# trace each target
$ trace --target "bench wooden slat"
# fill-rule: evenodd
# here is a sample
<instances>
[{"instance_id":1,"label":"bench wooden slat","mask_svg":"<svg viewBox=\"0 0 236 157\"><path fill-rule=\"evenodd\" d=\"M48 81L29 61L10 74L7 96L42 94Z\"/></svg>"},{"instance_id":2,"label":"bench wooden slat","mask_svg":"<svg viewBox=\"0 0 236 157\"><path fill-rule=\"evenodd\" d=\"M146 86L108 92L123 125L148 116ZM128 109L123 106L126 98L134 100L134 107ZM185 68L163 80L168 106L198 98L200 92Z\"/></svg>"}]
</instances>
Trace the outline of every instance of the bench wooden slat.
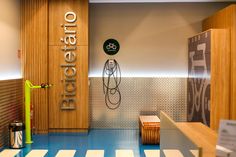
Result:
<instances>
[{"instance_id":1,"label":"bench wooden slat","mask_svg":"<svg viewBox=\"0 0 236 157\"><path fill-rule=\"evenodd\" d=\"M140 116L139 119L140 128L142 143L145 144L158 144L160 140L160 136L159 132L160 128L160 119L156 116Z\"/></svg>"}]
</instances>

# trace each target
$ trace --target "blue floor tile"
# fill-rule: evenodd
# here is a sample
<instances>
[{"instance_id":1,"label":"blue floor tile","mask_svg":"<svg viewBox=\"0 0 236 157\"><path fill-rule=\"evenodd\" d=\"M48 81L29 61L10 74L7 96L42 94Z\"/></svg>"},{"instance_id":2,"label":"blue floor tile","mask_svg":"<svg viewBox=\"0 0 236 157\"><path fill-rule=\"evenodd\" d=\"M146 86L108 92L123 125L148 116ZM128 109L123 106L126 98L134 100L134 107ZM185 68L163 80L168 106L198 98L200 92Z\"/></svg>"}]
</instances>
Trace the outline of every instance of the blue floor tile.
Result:
<instances>
[{"instance_id":1,"label":"blue floor tile","mask_svg":"<svg viewBox=\"0 0 236 157\"><path fill-rule=\"evenodd\" d=\"M54 157L60 149L75 149L76 151L75 157L85 157L86 151L90 149L101 149L105 151L105 157L115 157L115 149L133 149L135 157L145 157L144 152L145 149L159 149L159 145L142 145L140 139L138 130L117 130L91 129L88 134L86 133L52 133L44 135L34 135L33 138L34 143L31 145L27 145L23 150L22 148L21 154L16 157L22 157L26 155L32 149L45 149L49 150L46 157Z\"/></svg>"}]
</instances>

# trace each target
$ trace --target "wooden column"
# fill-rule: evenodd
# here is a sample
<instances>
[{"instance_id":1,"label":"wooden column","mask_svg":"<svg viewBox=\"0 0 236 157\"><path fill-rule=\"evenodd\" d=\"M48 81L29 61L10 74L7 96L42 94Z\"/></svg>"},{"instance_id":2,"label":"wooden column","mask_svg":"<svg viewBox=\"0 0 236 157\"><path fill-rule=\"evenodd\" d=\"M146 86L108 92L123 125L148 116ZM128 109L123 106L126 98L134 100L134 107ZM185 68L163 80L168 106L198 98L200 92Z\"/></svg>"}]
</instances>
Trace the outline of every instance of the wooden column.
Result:
<instances>
[{"instance_id":1,"label":"wooden column","mask_svg":"<svg viewBox=\"0 0 236 157\"><path fill-rule=\"evenodd\" d=\"M230 110L229 108L230 119L236 119L236 5L231 5L226 8L216 13L212 16L208 18L203 21L203 30L205 30L213 28L222 28L229 29L230 33L230 76L230 95ZM220 97L222 95L217 95L217 97ZM224 105L226 104L222 104L220 105Z\"/></svg>"},{"instance_id":2,"label":"wooden column","mask_svg":"<svg viewBox=\"0 0 236 157\"><path fill-rule=\"evenodd\" d=\"M49 97L49 105L50 103L49 112L49 125L50 131L55 132L73 132L86 131L88 128L88 0L50 0L49 5L49 82L53 84L53 86L50 90ZM71 64L66 62L64 57L65 53L62 49L66 44L60 40L69 34L65 34L65 29L76 31L76 50L72 50L76 53L76 58L73 64L75 63L76 75L72 78L76 80L74 84L76 88L76 95L71 97L76 99L75 108L73 109L61 109L61 102L64 97L65 98L65 88L66 83L65 78L65 66L64 68L60 65ZM74 23L76 26L64 28L64 24L66 24L65 17L65 13L72 12L76 14L76 19Z\"/></svg>"},{"instance_id":3,"label":"wooden column","mask_svg":"<svg viewBox=\"0 0 236 157\"><path fill-rule=\"evenodd\" d=\"M33 84L38 85L42 83L48 83L48 0L21 0L21 48L23 55L23 80L30 80ZM33 122L37 133L48 133L48 91L43 89L39 89L37 90L32 90L32 96L31 103L33 106L34 113L33 116Z\"/></svg>"}]
</instances>

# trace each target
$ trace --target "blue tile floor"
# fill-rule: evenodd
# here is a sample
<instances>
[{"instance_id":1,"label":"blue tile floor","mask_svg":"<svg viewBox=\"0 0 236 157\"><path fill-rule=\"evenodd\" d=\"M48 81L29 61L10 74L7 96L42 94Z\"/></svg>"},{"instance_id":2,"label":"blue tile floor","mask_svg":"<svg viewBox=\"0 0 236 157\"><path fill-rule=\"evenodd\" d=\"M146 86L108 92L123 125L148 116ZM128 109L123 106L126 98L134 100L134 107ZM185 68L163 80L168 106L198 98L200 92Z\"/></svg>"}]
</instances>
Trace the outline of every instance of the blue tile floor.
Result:
<instances>
[{"instance_id":1,"label":"blue tile floor","mask_svg":"<svg viewBox=\"0 0 236 157\"><path fill-rule=\"evenodd\" d=\"M134 157L145 157L144 150L151 149L159 149L159 145L142 145L139 135L139 130L112 130L94 129L90 130L88 134L86 133L52 133L44 135L34 135L33 138L34 143L31 145L27 145L20 153L17 157L22 157L29 153L33 149L47 149L48 151L46 157L55 157L58 151L62 149L72 149L76 150L75 157L85 157L86 151L89 150L100 149L105 151L104 157L115 157L115 151L118 149L130 149L134 151Z\"/></svg>"}]
</instances>

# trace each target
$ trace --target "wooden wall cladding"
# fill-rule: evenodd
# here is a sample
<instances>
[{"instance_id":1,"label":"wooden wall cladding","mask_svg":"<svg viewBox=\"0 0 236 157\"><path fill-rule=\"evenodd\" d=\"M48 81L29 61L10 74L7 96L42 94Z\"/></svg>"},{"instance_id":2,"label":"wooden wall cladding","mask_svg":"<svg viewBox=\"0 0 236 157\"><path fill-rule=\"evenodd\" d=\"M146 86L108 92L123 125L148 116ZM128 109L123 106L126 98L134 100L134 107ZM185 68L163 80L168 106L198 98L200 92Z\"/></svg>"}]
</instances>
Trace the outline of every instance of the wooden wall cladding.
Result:
<instances>
[{"instance_id":1,"label":"wooden wall cladding","mask_svg":"<svg viewBox=\"0 0 236 157\"><path fill-rule=\"evenodd\" d=\"M48 83L48 0L21 0L21 47L23 55L23 76L24 80L30 80L33 84L38 85L42 83ZM41 133L48 133L48 91L43 89L37 89L32 91L31 103L34 109L34 125L36 129L36 132Z\"/></svg>"},{"instance_id":2,"label":"wooden wall cladding","mask_svg":"<svg viewBox=\"0 0 236 157\"><path fill-rule=\"evenodd\" d=\"M43 83L50 83L54 86L47 90L42 89L34 90L32 92L32 96L31 103L34 108L34 125L36 129L36 133L47 133L49 129L49 126L52 131L58 131L55 129L61 129L84 130L88 128L88 0L21 0L21 46L24 58L23 72L24 80L29 79L33 84L37 85ZM61 48L64 44L60 38L65 36L64 28L60 26L65 23L65 12L72 11L76 13L77 17L76 21L77 27L76 26L77 51L76 49L77 57L76 65L77 71L77 85L76 94L77 104L75 110L61 110L60 107L61 92L63 91L63 86L61 81L63 78L63 71L61 67L63 63L63 52Z\"/></svg>"},{"instance_id":3,"label":"wooden wall cladding","mask_svg":"<svg viewBox=\"0 0 236 157\"><path fill-rule=\"evenodd\" d=\"M211 32L212 32L211 37L211 91L211 100L210 105L211 103L210 112L211 112L210 117L210 127L215 130L218 130L220 121L220 119L229 119L230 113L229 115L230 101L230 52L229 31L228 29L212 29Z\"/></svg>"},{"instance_id":4,"label":"wooden wall cladding","mask_svg":"<svg viewBox=\"0 0 236 157\"><path fill-rule=\"evenodd\" d=\"M72 132L83 131L88 129L88 67L88 0L50 0L49 3L49 82L53 84L53 86L50 90L49 95L49 102L50 106L49 111L49 127L51 132L62 132L67 131ZM75 75L76 81L76 108L72 110L62 110L60 104L65 86L64 87L65 81L64 68L61 67L62 64L66 64L64 57L64 52L60 49L65 46L65 42L61 42L61 38L65 38L64 28L60 26L66 23L64 17L67 12L73 12L77 15L76 24L78 26L71 28L76 31L77 49L73 52L75 52L77 56L75 61L77 74Z\"/></svg>"},{"instance_id":5,"label":"wooden wall cladding","mask_svg":"<svg viewBox=\"0 0 236 157\"><path fill-rule=\"evenodd\" d=\"M83 46L88 46L88 1L86 0L49 0L49 45L52 46L60 45L64 44L60 41L60 38L64 36L64 30L61 26L61 24L64 24L64 16L66 12L71 11L75 12L77 16L77 35L78 33L77 40L77 44Z\"/></svg>"},{"instance_id":6,"label":"wooden wall cladding","mask_svg":"<svg viewBox=\"0 0 236 157\"><path fill-rule=\"evenodd\" d=\"M230 79L230 111L229 109L230 115L230 119L236 119L236 5L231 5L226 8L216 13L212 16L208 18L203 21L203 30L205 30L213 28L220 28L229 29L230 35L230 76L231 74ZM225 104L220 104L223 105Z\"/></svg>"},{"instance_id":7,"label":"wooden wall cladding","mask_svg":"<svg viewBox=\"0 0 236 157\"><path fill-rule=\"evenodd\" d=\"M8 80L0 81L0 98L1 96L0 105L0 149L8 144L8 136L9 138L8 130L8 124L14 120L21 120L22 122L22 114L23 98L22 79L17 79L15 80Z\"/></svg>"},{"instance_id":8,"label":"wooden wall cladding","mask_svg":"<svg viewBox=\"0 0 236 157\"><path fill-rule=\"evenodd\" d=\"M88 69L88 65L86 61L88 60L88 46L82 46L78 47L76 52L77 54L77 71L76 92L77 93L76 98L77 99L76 104L76 110L60 110L60 102L61 94L64 88L63 82L61 81L64 77L63 69L59 66L64 63L64 55L61 51L61 46L50 46L49 50L50 54L48 55L54 60L49 62L49 69L50 73L49 76L50 83L53 83L53 88L50 89L50 96L49 101L50 107L49 112L50 110L49 119L49 128L52 129L56 129L56 128L60 129L64 128L65 129L87 129L88 127Z\"/></svg>"}]
</instances>

